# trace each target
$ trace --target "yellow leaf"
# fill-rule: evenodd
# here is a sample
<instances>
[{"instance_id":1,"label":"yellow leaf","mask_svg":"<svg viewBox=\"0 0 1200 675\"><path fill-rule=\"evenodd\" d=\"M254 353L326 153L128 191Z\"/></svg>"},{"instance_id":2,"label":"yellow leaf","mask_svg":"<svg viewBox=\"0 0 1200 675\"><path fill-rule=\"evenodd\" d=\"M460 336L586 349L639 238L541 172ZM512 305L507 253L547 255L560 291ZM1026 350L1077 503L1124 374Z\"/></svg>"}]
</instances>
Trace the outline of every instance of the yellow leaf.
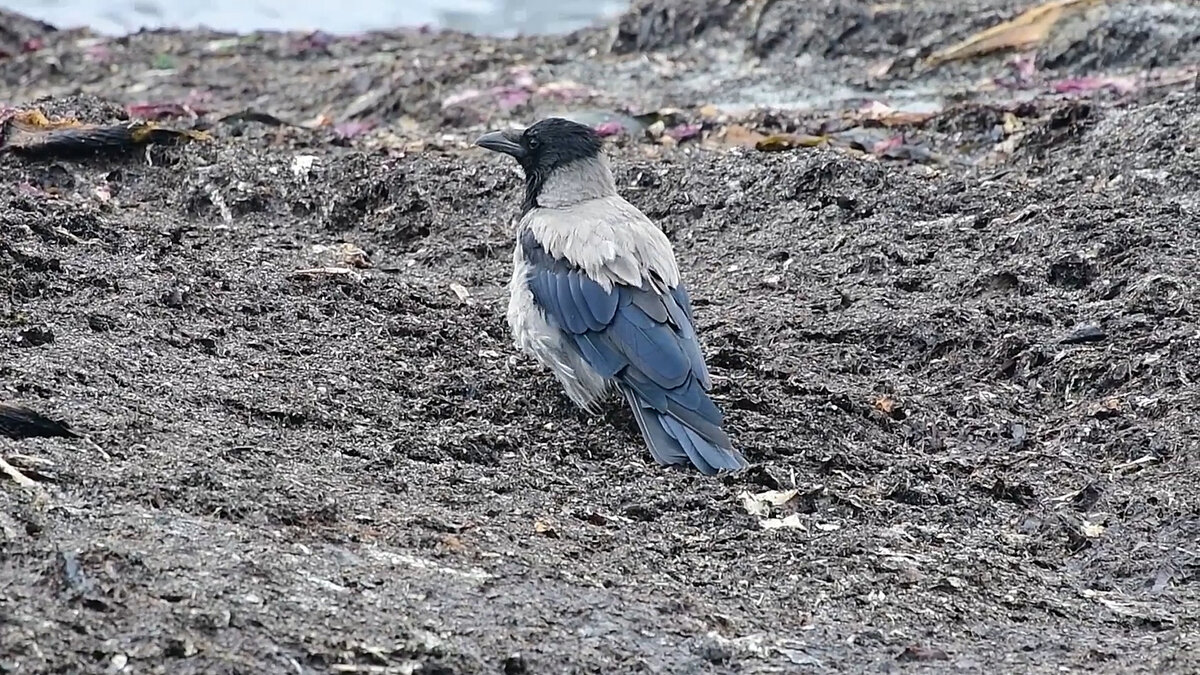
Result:
<instances>
[{"instance_id":1,"label":"yellow leaf","mask_svg":"<svg viewBox=\"0 0 1200 675\"><path fill-rule=\"evenodd\" d=\"M765 152L789 150L804 147L814 147L825 143L825 137L789 134L773 134L758 141L755 146L757 150Z\"/></svg>"},{"instance_id":2,"label":"yellow leaf","mask_svg":"<svg viewBox=\"0 0 1200 675\"><path fill-rule=\"evenodd\" d=\"M536 519L534 523L534 531L538 534L550 537L558 537L557 531L552 523L543 519Z\"/></svg>"},{"instance_id":3,"label":"yellow leaf","mask_svg":"<svg viewBox=\"0 0 1200 675\"><path fill-rule=\"evenodd\" d=\"M724 129L721 135L721 140L727 145L732 146L752 148L761 140L766 137L764 135L741 125L730 125Z\"/></svg>"},{"instance_id":4,"label":"yellow leaf","mask_svg":"<svg viewBox=\"0 0 1200 675\"><path fill-rule=\"evenodd\" d=\"M935 65L949 61L969 58L1003 49L1016 49L1034 46L1043 42L1066 10L1080 8L1105 0L1053 0L1024 12L1015 18L982 31L955 45L934 53L925 59L926 65Z\"/></svg>"},{"instance_id":5,"label":"yellow leaf","mask_svg":"<svg viewBox=\"0 0 1200 675\"><path fill-rule=\"evenodd\" d=\"M878 410L889 416L893 416L903 405L897 400L889 396L885 395L875 399L874 403L874 407Z\"/></svg>"}]
</instances>

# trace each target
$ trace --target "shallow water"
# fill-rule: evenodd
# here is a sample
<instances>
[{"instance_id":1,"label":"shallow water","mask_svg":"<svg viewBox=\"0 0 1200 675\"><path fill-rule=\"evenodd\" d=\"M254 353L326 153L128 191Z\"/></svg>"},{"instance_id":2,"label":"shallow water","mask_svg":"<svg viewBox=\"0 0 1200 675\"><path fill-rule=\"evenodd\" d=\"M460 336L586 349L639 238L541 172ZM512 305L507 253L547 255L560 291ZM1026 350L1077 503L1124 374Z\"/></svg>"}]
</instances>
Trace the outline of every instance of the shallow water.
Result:
<instances>
[{"instance_id":1,"label":"shallow water","mask_svg":"<svg viewBox=\"0 0 1200 675\"><path fill-rule=\"evenodd\" d=\"M425 25L497 35L504 35L567 32L617 14L627 6L625 0L412 0L397 2L390 0L357 0L345 4L301 0L39 0L0 0L0 7L23 13L60 27L87 26L103 33L122 34L144 28L170 27L191 28L203 26L222 31L281 30L321 30L331 33L352 33L375 29Z\"/></svg>"}]
</instances>

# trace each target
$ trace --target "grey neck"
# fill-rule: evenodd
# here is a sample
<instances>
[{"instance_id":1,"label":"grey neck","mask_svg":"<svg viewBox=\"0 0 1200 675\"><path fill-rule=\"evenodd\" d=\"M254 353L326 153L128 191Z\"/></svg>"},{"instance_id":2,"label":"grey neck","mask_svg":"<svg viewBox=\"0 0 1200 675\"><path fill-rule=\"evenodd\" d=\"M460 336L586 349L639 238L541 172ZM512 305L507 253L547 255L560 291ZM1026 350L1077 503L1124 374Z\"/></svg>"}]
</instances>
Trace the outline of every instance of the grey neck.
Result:
<instances>
[{"instance_id":1,"label":"grey neck","mask_svg":"<svg viewBox=\"0 0 1200 675\"><path fill-rule=\"evenodd\" d=\"M607 160L603 154L593 158L579 159L557 168L546 178L536 198L537 206L544 208L558 208L570 206L587 201L616 195L615 181Z\"/></svg>"}]
</instances>

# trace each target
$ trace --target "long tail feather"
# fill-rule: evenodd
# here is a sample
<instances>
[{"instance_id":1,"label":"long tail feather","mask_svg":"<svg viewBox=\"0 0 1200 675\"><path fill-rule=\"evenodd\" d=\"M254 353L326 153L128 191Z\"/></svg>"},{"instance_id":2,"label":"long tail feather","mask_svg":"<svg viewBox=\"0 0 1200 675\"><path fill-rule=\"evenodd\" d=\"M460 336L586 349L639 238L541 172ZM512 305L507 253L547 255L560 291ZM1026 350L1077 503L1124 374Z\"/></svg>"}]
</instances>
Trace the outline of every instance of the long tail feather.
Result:
<instances>
[{"instance_id":1,"label":"long tail feather","mask_svg":"<svg viewBox=\"0 0 1200 675\"><path fill-rule=\"evenodd\" d=\"M714 475L722 471L731 472L745 468L748 464L744 457L729 444L716 444L704 438L693 429L675 417L661 412L647 405L631 389L623 388L623 392L630 406L651 454L657 462L663 465L673 465L690 463L705 475Z\"/></svg>"}]
</instances>

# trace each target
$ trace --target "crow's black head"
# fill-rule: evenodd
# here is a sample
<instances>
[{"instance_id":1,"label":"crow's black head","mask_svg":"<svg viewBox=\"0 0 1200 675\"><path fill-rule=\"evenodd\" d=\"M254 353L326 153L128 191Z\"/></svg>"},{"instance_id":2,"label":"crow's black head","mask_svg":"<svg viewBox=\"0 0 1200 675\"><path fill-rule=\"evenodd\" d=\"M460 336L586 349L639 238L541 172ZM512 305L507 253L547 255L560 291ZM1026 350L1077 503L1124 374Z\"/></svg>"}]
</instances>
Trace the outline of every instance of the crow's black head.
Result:
<instances>
[{"instance_id":1,"label":"crow's black head","mask_svg":"<svg viewBox=\"0 0 1200 675\"><path fill-rule=\"evenodd\" d=\"M514 157L523 168L526 178L526 209L536 205L536 200L546 179L556 170L578 161L595 159L600 156L602 145L601 137L588 126L560 118L546 118L523 130L510 130L496 131L485 134L476 141L477 146Z\"/></svg>"},{"instance_id":2,"label":"crow's black head","mask_svg":"<svg viewBox=\"0 0 1200 675\"><path fill-rule=\"evenodd\" d=\"M527 174L535 171L548 173L559 167L580 159L596 158L601 151L602 141L598 134L588 126L560 118L546 118L521 131L511 130L491 132L480 137L475 143L486 149L510 155L517 159Z\"/></svg>"}]
</instances>

